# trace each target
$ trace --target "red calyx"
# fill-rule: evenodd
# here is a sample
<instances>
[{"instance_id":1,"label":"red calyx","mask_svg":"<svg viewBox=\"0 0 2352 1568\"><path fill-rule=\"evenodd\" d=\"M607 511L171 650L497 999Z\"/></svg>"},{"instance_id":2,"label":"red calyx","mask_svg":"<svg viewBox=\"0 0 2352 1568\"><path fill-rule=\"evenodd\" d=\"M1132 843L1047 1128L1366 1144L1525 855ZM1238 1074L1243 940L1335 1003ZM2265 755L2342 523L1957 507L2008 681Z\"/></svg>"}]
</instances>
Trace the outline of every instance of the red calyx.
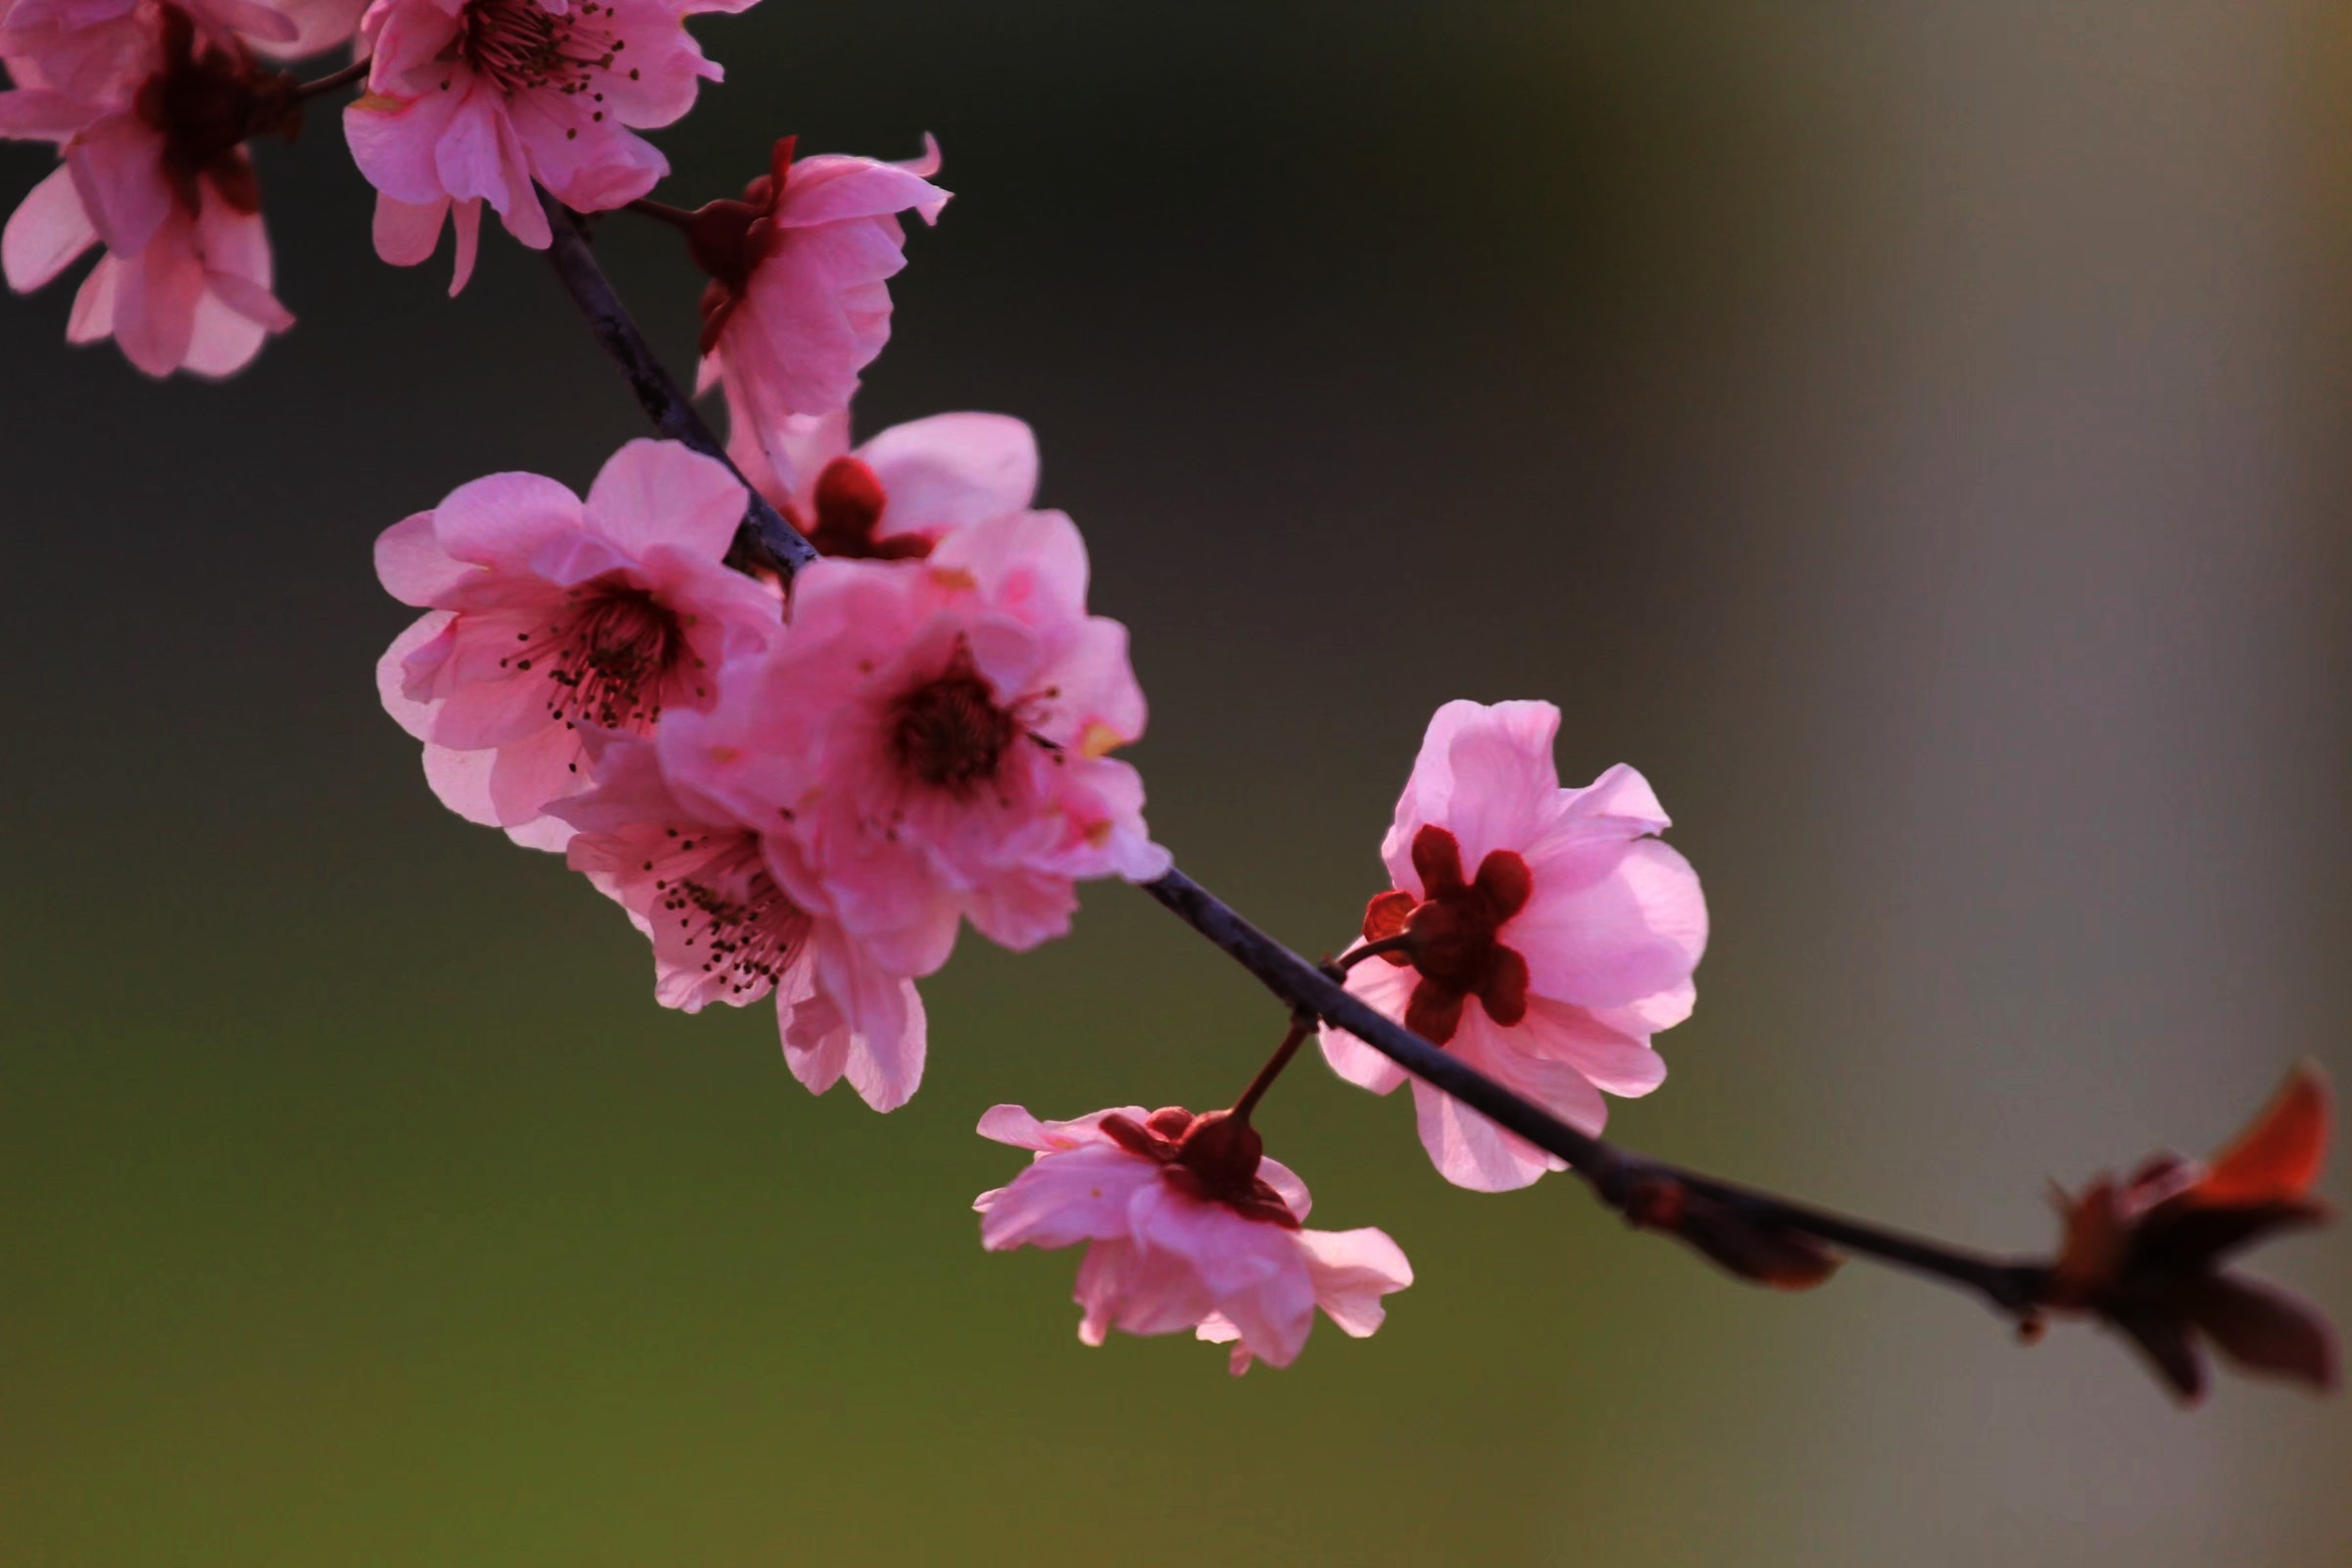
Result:
<instances>
[{"instance_id":1,"label":"red calyx","mask_svg":"<svg viewBox=\"0 0 2352 1568\"><path fill-rule=\"evenodd\" d=\"M1410 853L1424 891L1421 901L1398 889L1377 896L1367 906L1362 930L1369 942L1407 936L1407 947L1383 955L1391 964L1413 966L1421 976L1408 1004L1405 1026L1436 1044L1447 1044L1457 1030L1467 999L1475 995L1493 1021L1507 1026L1519 1022L1526 1013L1529 974L1523 955L1496 940L1499 927L1523 908L1532 893L1532 873L1520 854L1502 849L1486 855L1474 879L1463 878L1459 842L1449 830L1430 823L1417 832Z\"/></svg>"},{"instance_id":2,"label":"red calyx","mask_svg":"<svg viewBox=\"0 0 2352 1568\"><path fill-rule=\"evenodd\" d=\"M773 145L769 172L747 185L744 200L715 200L691 213L681 224L692 261L710 277L701 302L703 320L699 347L703 355L710 353L773 234L772 219L780 208L798 138L786 135Z\"/></svg>"},{"instance_id":3,"label":"red calyx","mask_svg":"<svg viewBox=\"0 0 2352 1568\"><path fill-rule=\"evenodd\" d=\"M1246 1218L1297 1231L1302 1225L1278 1193L1256 1174L1262 1158L1262 1139L1252 1126L1221 1109L1197 1116L1180 1106L1158 1108L1142 1125L1118 1114L1104 1117L1101 1129L1126 1152L1160 1162L1168 1180L1198 1199L1221 1203Z\"/></svg>"},{"instance_id":4,"label":"red calyx","mask_svg":"<svg viewBox=\"0 0 2352 1568\"><path fill-rule=\"evenodd\" d=\"M810 544L823 556L874 560L920 560L929 556L933 541L917 533L879 538L875 535L887 504L886 491L869 466L855 458L834 458L819 473L810 493L815 524L807 531Z\"/></svg>"},{"instance_id":5,"label":"red calyx","mask_svg":"<svg viewBox=\"0 0 2352 1568\"><path fill-rule=\"evenodd\" d=\"M192 216L202 212L201 180L209 180L223 203L237 213L252 214L261 208L259 185L243 144L250 135L268 131L291 137L300 126L300 107L292 77L276 73L257 74L247 57L208 46L200 54L194 24L184 12L167 5L162 13L162 67L139 86L132 103L136 114L164 139L163 168L181 206Z\"/></svg>"}]
</instances>

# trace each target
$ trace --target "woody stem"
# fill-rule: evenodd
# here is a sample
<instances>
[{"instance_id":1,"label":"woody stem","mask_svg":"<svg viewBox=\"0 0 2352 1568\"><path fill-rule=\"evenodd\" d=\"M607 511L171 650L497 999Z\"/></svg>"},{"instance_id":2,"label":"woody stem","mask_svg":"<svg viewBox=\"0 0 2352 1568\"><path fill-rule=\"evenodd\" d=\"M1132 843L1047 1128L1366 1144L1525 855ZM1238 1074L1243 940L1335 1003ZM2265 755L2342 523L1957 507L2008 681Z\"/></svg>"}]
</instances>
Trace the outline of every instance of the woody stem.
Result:
<instances>
[{"instance_id":1,"label":"woody stem","mask_svg":"<svg viewBox=\"0 0 2352 1568\"><path fill-rule=\"evenodd\" d=\"M1249 971L1292 1008L1299 1021L1234 1109L1244 1115L1302 1042L1308 1017L1348 1031L1420 1079L1528 1142L1567 1162L1606 1206L1625 1214L1642 1189L1674 1183L1751 1221L1801 1233L1840 1250L1976 1294L2004 1316L2030 1316L2048 1280L2048 1261L1997 1257L1918 1237L1633 1154L1580 1131L1348 993L1338 974L1309 962L1265 934L1180 870L1171 870L1143 890ZM549 254L560 279L659 431L724 462L724 451L655 355L596 261L576 215L545 196L554 237ZM755 492L737 537L738 551L773 565L785 578L816 556L807 540ZM1368 944L1348 956L1350 962L1369 957L1380 944Z\"/></svg>"},{"instance_id":2,"label":"woody stem","mask_svg":"<svg viewBox=\"0 0 2352 1568\"><path fill-rule=\"evenodd\" d=\"M1295 1017L1282 1042L1230 1109L1230 1119L1238 1123L1246 1123L1257 1103L1294 1057L1313 1023L1311 1017Z\"/></svg>"},{"instance_id":3,"label":"woody stem","mask_svg":"<svg viewBox=\"0 0 2352 1568\"><path fill-rule=\"evenodd\" d=\"M549 255L556 273L605 352L620 369L652 422L661 433L726 465L740 481L744 478L689 399L653 351L599 264L577 215L542 191L552 235ZM746 516L738 528L732 560L742 557L771 568L787 583L799 568L816 559L816 550L746 480L749 497Z\"/></svg>"}]
</instances>

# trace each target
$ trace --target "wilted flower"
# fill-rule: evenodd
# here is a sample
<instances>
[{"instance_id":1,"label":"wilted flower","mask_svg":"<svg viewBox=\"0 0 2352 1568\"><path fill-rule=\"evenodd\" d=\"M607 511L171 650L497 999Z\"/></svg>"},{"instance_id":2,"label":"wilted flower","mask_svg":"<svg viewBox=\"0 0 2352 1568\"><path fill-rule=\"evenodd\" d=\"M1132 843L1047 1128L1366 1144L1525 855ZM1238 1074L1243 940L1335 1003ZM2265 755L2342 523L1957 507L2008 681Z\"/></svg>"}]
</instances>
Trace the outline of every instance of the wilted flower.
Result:
<instances>
[{"instance_id":1,"label":"wilted flower","mask_svg":"<svg viewBox=\"0 0 2352 1568\"><path fill-rule=\"evenodd\" d=\"M2206 1379L2202 1341L2245 1370L2281 1376L2322 1389L2333 1387L2337 1374L2333 1337L2318 1309L2282 1291L2222 1270L2228 1258L2274 1232L2319 1224L2328 1210L2310 1196L2324 1158L2332 1114L2328 1085L2316 1067L2299 1067L2265 1112L2208 1166L2166 1153L2148 1160L2128 1182L2101 1175L2076 1197L2054 1194L2065 1222L2064 1243L2042 1301L2055 1310L2095 1315L2130 1337L2162 1379L2184 1401L2200 1397Z\"/></svg>"}]
</instances>

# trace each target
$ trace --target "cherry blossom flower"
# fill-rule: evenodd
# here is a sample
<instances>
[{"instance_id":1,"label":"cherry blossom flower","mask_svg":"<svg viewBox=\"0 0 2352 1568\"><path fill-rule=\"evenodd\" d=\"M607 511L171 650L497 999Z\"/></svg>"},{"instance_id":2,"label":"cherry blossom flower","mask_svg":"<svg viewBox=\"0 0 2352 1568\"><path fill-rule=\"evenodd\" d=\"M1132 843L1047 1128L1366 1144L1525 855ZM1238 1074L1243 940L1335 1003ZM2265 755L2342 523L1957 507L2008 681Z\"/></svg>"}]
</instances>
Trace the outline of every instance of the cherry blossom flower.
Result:
<instances>
[{"instance_id":1,"label":"cherry blossom flower","mask_svg":"<svg viewBox=\"0 0 2352 1568\"><path fill-rule=\"evenodd\" d=\"M372 62L368 92L345 112L346 140L362 172L379 193L373 231L379 256L395 265L416 265L432 254L446 217L457 232L453 295L463 289L473 267L485 201L520 243L544 250L552 236L533 180L575 211L609 210L645 195L668 170L664 158L634 130L670 124L692 108L701 80L722 77L683 25L691 15L745 10L754 0L372 0L360 25Z\"/></svg>"},{"instance_id":2,"label":"cherry blossom flower","mask_svg":"<svg viewBox=\"0 0 2352 1568\"><path fill-rule=\"evenodd\" d=\"M704 295L698 392L722 385L734 433L763 447L780 439L792 415L822 416L847 408L863 370L889 338L892 304L886 281L905 267L904 230L895 215L911 209L932 223L951 196L927 179L940 166L938 147L928 136L923 158L901 164L842 155L820 155L794 162L795 137L774 144L769 172L748 185L744 201L714 201L692 213L667 214L684 230L692 257L710 278ZM767 452L765 466L781 474L790 459L779 450Z\"/></svg>"},{"instance_id":3,"label":"cherry blossom flower","mask_svg":"<svg viewBox=\"0 0 2352 1568\"><path fill-rule=\"evenodd\" d=\"M1035 437L1025 422L1007 416L972 412L939 415L885 429L853 451L846 409L825 416L794 416L764 443L740 424L731 432L729 452L741 471L823 555L887 560L918 560L928 556L941 538L957 527L1027 509L1035 497L1040 464Z\"/></svg>"},{"instance_id":4,"label":"cherry blossom flower","mask_svg":"<svg viewBox=\"0 0 2352 1568\"><path fill-rule=\"evenodd\" d=\"M886 1112L906 1102L919 1083L925 1052L926 1016L912 982L884 970L832 920L786 894L776 864L795 864L792 841L739 820L723 806L668 781L659 757L667 735L645 741L591 730L588 735L598 786L551 808L577 831L567 846L567 863L617 903L653 943L660 1004L694 1013L712 1001L745 1006L773 991L787 1064L810 1092L823 1093L844 1076L874 1109Z\"/></svg>"},{"instance_id":5,"label":"cherry blossom flower","mask_svg":"<svg viewBox=\"0 0 2352 1568\"><path fill-rule=\"evenodd\" d=\"M57 55L8 63L23 87L0 96L0 133L59 141L65 162L27 196L0 234L0 265L11 287L24 293L50 282L95 243L107 248L76 295L68 329L69 342L85 343L112 337L136 367L157 377L184 368L208 376L226 375L249 363L269 335L292 325L292 317L270 291L271 260L246 137L263 130L287 131L299 116L288 77L258 74L242 46L217 44L181 8L166 5L93 23L74 32ZM72 80L72 91L42 84Z\"/></svg>"},{"instance_id":6,"label":"cherry blossom flower","mask_svg":"<svg viewBox=\"0 0 2352 1568\"><path fill-rule=\"evenodd\" d=\"M1548 703L1455 703L1435 714L1382 850L1394 888L1370 901L1362 932L1385 951L1349 968L1348 990L1578 1128L1597 1134L1607 1116L1601 1093L1640 1097L1663 1082L1666 1067L1650 1048L1650 1034L1684 1020L1693 1005L1691 975L1705 945L1707 916L1697 878L1681 855L1653 838L1669 821L1642 776L1620 764L1584 789L1560 788L1551 751L1560 713ZM1413 1084L1421 1141L1444 1176L1462 1186L1492 1192L1525 1186L1563 1163L1426 1085ZM1403 1070L1343 1031L1323 1029L1325 1057L1343 1077L1385 1095L1404 1080Z\"/></svg>"},{"instance_id":7,"label":"cherry blossom flower","mask_svg":"<svg viewBox=\"0 0 2352 1568\"><path fill-rule=\"evenodd\" d=\"M1412 1283L1411 1267L1394 1241L1376 1227L1333 1232L1304 1229L1310 1194L1293 1171L1262 1154L1256 1131L1219 1111L1197 1116L1178 1106L1146 1113L1139 1105L1102 1111L1071 1121L1042 1122L1018 1105L1000 1104L984 1115L977 1130L987 1139L1035 1152L1032 1163L1005 1187L979 1196L983 1246L992 1250L1090 1244L1075 1286L1082 1343L1100 1347L1112 1327L1141 1336L1192 1329L1200 1340L1233 1344L1229 1367L1238 1376L1255 1359L1286 1367L1304 1346L1318 1305L1347 1335L1362 1339L1378 1329L1386 1316L1382 1298Z\"/></svg>"},{"instance_id":8,"label":"cherry blossom flower","mask_svg":"<svg viewBox=\"0 0 2352 1568\"><path fill-rule=\"evenodd\" d=\"M1017 513L953 532L919 567L866 560L816 560L793 580L790 631L770 658L729 669L718 703L708 714L675 716L700 753L683 776L753 822L789 819L813 880L790 890L826 906L894 971L924 976L945 962L963 915L991 939L1018 951L1066 932L1075 904L1074 880L1115 874L1142 881L1163 874L1170 859L1146 834L1141 780L1132 766L1106 755L1142 734L1146 704L1128 662L1125 628L1085 611L1087 557L1075 526L1060 513Z\"/></svg>"},{"instance_id":9,"label":"cherry blossom flower","mask_svg":"<svg viewBox=\"0 0 2352 1568\"><path fill-rule=\"evenodd\" d=\"M715 673L726 659L761 649L782 634L774 592L720 564L747 504L747 493L724 466L673 442L637 439L605 464L585 501L551 478L504 472L461 486L436 508L392 525L376 542L379 578L396 599L430 611L392 643L378 664L378 690L388 711L424 745L426 776L445 805L469 820L503 827L526 846L557 849L569 837L570 825L546 815L548 806L588 786L582 726L642 735L668 710L707 706L716 699Z\"/></svg>"}]
</instances>

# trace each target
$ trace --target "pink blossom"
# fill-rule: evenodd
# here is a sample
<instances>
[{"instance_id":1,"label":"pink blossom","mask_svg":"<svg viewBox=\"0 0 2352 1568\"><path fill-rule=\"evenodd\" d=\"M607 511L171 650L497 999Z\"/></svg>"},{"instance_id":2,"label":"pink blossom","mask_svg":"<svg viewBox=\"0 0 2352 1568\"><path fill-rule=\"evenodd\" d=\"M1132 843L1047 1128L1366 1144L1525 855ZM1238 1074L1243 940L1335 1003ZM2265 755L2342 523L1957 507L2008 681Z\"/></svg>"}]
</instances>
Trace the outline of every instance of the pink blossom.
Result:
<instances>
[{"instance_id":1,"label":"pink blossom","mask_svg":"<svg viewBox=\"0 0 2352 1568\"><path fill-rule=\"evenodd\" d=\"M904 268L904 231L895 215L910 209L932 223L951 196L927 179L940 166L938 147L927 137L924 157L905 164L827 154L794 162L794 137L775 143L768 174L750 183L744 200L711 202L691 215L677 214L696 262L711 278L704 293L698 392L722 385L739 446L745 436L763 448L778 440L792 415L821 416L847 408L861 373L889 338L892 302L885 281ZM765 466L779 474L789 460L780 450L769 450Z\"/></svg>"},{"instance_id":2,"label":"pink blossom","mask_svg":"<svg viewBox=\"0 0 2352 1568\"><path fill-rule=\"evenodd\" d=\"M607 462L584 503L563 484L529 473L501 473L459 487L436 508L394 524L376 541L379 579L395 598L430 611L395 640L378 664L378 690L388 711L424 745L425 773L444 804L469 820L500 826L532 847L560 848L571 830L546 808L588 785L581 726L642 735L669 709L708 707L716 697L715 673L726 659L761 649L782 634L774 593L721 564L748 498L725 466L671 441L636 440Z\"/></svg>"},{"instance_id":3,"label":"pink blossom","mask_svg":"<svg viewBox=\"0 0 2352 1568\"><path fill-rule=\"evenodd\" d=\"M777 875L775 864L798 866L792 841L739 820L724 806L668 781L659 758L667 732L648 741L590 733L598 786L551 808L577 831L567 847L567 862L617 903L653 943L660 1004L692 1012L714 1001L741 1007L773 991L787 1063L808 1090L821 1094L846 1075L872 1108L886 1112L905 1102L919 1083L925 1052L925 1014L913 983L883 969L834 921L782 891L805 875Z\"/></svg>"},{"instance_id":4,"label":"pink blossom","mask_svg":"<svg viewBox=\"0 0 2352 1568\"><path fill-rule=\"evenodd\" d=\"M790 631L771 658L729 670L718 704L708 715L677 715L702 752L690 781L756 822L788 817L814 883L792 890L825 904L896 972L926 975L946 961L962 915L1000 944L1022 950L1068 930L1077 879L1116 874L1143 881L1163 874L1170 860L1145 831L1141 778L1108 753L1143 733L1146 704L1128 662L1124 627L1085 612L1087 558L1075 526L1060 513L1015 513L953 532L919 567L867 560L819 559L793 582Z\"/></svg>"},{"instance_id":5,"label":"pink blossom","mask_svg":"<svg viewBox=\"0 0 2352 1568\"><path fill-rule=\"evenodd\" d=\"M1704 948L1708 920L1697 878L1683 857L1653 838L1669 821L1642 776L1620 764L1584 789L1561 789L1551 752L1560 714L1549 703L1451 702L1435 714L1382 849L1394 889L1371 900L1363 925L1366 940L1398 942L1398 949L1352 965L1348 990L1578 1128L1597 1134L1607 1115L1601 1094L1645 1095L1666 1076L1649 1036L1688 1017L1693 1004L1692 972ZM1562 1163L1418 1081L1414 1089L1421 1140L1442 1173L1460 1186L1494 1192L1524 1186ZM1321 1043L1331 1066L1352 1082L1386 1095L1403 1081L1403 1070L1343 1031L1325 1027Z\"/></svg>"},{"instance_id":6,"label":"pink blossom","mask_svg":"<svg viewBox=\"0 0 2352 1568\"><path fill-rule=\"evenodd\" d=\"M1412 1283L1411 1267L1393 1240L1375 1227L1337 1233L1303 1229L1311 1198L1290 1169L1262 1155L1257 1133L1220 1111L1197 1117L1183 1108L1121 1107L1063 1122L1041 1122L1020 1106L1002 1103L984 1115L977 1130L988 1139L1036 1152L1032 1163L1009 1183L975 1200L988 1250L1089 1245L1073 1297L1084 1312L1078 1335L1086 1345L1100 1346L1111 1328L1143 1336L1193 1329L1200 1340L1234 1344L1229 1368L1238 1376L1255 1359L1286 1367L1304 1346L1318 1305L1347 1334L1361 1339L1378 1329L1386 1316L1382 1298Z\"/></svg>"},{"instance_id":7,"label":"pink blossom","mask_svg":"<svg viewBox=\"0 0 2352 1568\"><path fill-rule=\"evenodd\" d=\"M368 92L345 110L345 134L356 162L379 194L373 230L379 256L397 265L415 265L432 254L445 218L455 216L456 269L451 293L461 291L471 272L485 201L523 245L545 249L552 237L533 180L578 212L615 208L645 195L668 170L664 158L633 130L671 124L693 106L701 80L722 77L684 27L688 15L745 10L753 0L373 0L361 21L362 37L372 52Z\"/></svg>"},{"instance_id":8,"label":"pink blossom","mask_svg":"<svg viewBox=\"0 0 2352 1568\"><path fill-rule=\"evenodd\" d=\"M794 416L764 443L740 424L731 433L729 452L744 475L826 556L913 561L927 557L942 537L960 526L1027 509L1035 497L1040 464L1034 435L1023 421L1002 414L958 413L936 416L885 429L853 451L850 441L850 416L846 409L828 416Z\"/></svg>"},{"instance_id":9,"label":"pink blossom","mask_svg":"<svg viewBox=\"0 0 2352 1568\"><path fill-rule=\"evenodd\" d=\"M75 297L68 339L82 344L112 337L138 368L158 377L182 368L217 377L241 368L293 318L270 292L271 258L260 212L260 193L244 139L262 129L285 129L297 113L287 78L258 74L241 46L216 44L177 7L161 7L88 24L51 64L8 62L20 82L74 81L74 90L30 84L0 96L0 133L60 141L65 163L26 197L0 233L0 266L11 287L23 293L46 285L95 243L107 248ZM102 34L105 47L74 52Z\"/></svg>"}]
</instances>

